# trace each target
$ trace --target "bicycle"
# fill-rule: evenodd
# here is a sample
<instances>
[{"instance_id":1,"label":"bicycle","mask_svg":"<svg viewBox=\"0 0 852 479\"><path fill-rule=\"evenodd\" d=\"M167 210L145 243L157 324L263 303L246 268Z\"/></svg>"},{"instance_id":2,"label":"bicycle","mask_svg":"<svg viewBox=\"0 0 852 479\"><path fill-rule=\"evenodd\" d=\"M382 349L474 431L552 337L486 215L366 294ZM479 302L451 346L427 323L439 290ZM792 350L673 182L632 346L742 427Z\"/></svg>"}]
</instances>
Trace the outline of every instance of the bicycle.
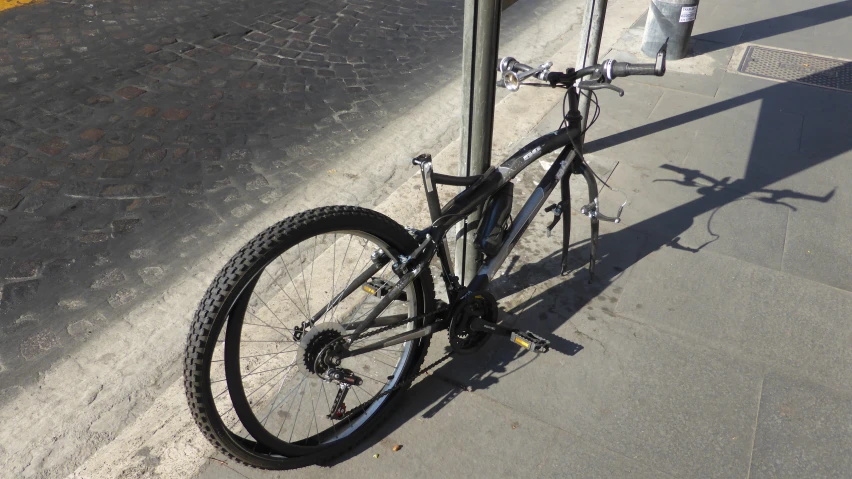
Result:
<instances>
[{"instance_id":1,"label":"bicycle","mask_svg":"<svg viewBox=\"0 0 852 479\"><path fill-rule=\"evenodd\" d=\"M380 213L358 207L334 206L310 210L283 220L252 239L224 266L199 305L187 342L184 374L186 391L193 418L210 442L225 454L248 465L268 469L292 469L326 461L349 451L380 425L415 378L456 354L474 354L495 334L537 354L549 351L549 342L541 336L497 324L497 301L488 291L490 281L559 183L562 199L544 209L555 217L547 228L548 236L570 204L569 174L583 175L588 185L590 202L580 211L591 220L589 272L594 275L600 221L620 222L621 207L615 217L604 216L599 210L597 177L583 157L580 145L588 128L581 130L580 93L593 97L596 90L609 89L624 94L611 80L632 75L663 75L665 71L665 45L653 64L631 65L610 60L578 71L551 72L551 62L533 68L508 57L499 60L500 85L512 91L529 84L566 89L561 128L527 144L502 163L477 176L459 177L434 173L430 155L421 155L411 161L420 167L432 224L421 230L407 229ZM467 286L462 285L451 267L446 236L450 229L479 208L483 208L474 243L480 266ZM514 219L510 221L514 177L540 157L562 149ZM421 370L432 334L448 330L452 352ZM436 301L430 264L437 257L449 301ZM436 185L464 186L464 190L441 207L436 189ZM563 215L562 273L567 269L571 215ZM531 78L542 83L524 83Z\"/></svg>"}]
</instances>

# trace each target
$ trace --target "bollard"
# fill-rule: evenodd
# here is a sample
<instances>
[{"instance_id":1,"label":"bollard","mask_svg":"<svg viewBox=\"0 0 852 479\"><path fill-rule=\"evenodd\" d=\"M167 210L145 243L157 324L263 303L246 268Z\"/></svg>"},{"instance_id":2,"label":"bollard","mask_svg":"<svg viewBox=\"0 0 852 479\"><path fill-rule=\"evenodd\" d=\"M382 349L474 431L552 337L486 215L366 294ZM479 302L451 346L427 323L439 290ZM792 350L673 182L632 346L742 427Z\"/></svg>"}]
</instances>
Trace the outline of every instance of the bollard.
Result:
<instances>
[{"instance_id":1,"label":"bollard","mask_svg":"<svg viewBox=\"0 0 852 479\"><path fill-rule=\"evenodd\" d=\"M697 13L699 0L651 0L643 38L642 51L647 57L655 57L657 53L665 42L668 41L667 52L667 59L676 60L685 57L688 51L689 41Z\"/></svg>"}]
</instances>

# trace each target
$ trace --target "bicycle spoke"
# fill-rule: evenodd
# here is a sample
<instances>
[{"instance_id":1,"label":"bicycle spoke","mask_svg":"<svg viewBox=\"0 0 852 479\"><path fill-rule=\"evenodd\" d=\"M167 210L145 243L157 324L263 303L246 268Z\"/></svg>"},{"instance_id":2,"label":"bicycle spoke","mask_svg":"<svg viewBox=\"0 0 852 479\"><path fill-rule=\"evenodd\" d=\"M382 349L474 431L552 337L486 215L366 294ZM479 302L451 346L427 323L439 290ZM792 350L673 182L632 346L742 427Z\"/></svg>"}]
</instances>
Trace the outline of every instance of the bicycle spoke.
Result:
<instances>
[{"instance_id":1,"label":"bicycle spoke","mask_svg":"<svg viewBox=\"0 0 852 479\"><path fill-rule=\"evenodd\" d=\"M312 403L314 415L313 419L313 423L316 427L317 435L319 435L319 427L317 418L316 413L316 404L318 403L320 396L321 391L318 388L317 393L317 395L316 400ZM310 430L310 426L309 424L308 433L308 438L311 434Z\"/></svg>"},{"instance_id":2,"label":"bicycle spoke","mask_svg":"<svg viewBox=\"0 0 852 479\"><path fill-rule=\"evenodd\" d=\"M297 425L297 421L303 399L305 394L304 393L300 395L299 404L298 409L297 407L296 415L294 418L293 425L288 442L292 442L292 437ZM307 386L306 384L305 391L306 392L307 390Z\"/></svg>"},{"instance_id":3,"label":"bicycle spoke","mask_svg":"<svg viewBox=\"0 0 852 479\"><path fill-rule=\"evenodd\" d=\"M294 394L293 399L290 404L287 411L284 416L284 420L283 420L276 437L280 437L280 434L286 422L286 418L289 417L290 410L295 402L295 396L299 394ZM301 382L297 385L297 389L293 391L300 390L302 385L308 377L304 377ZM295 423L294 428L295 430Z\"/></svg>"},{"instance_id":4,"label":"bicycle spoke","mask_svg":"<svg viewBox=\"0 0 852 479\"><path fill-rule=\"evenodd\" d=\"M335 280L336 276L335 272L336 262L336 253L337 235L335 232L334 237L332 244L332 285L331 289L329 293L330 295L328 305L331 305L333 300L336 289L335 284ZM328 307L323 314L323 322L325 319L325 317L328 313Z\"/></svg>"},{"instance_id":5,"label":"bicycle spoke","mask_svg":"<svg viewBox=\"0 0 852 479\"><path fill-rule=\"evenodd\" d=\"M301 243L297 243L298 257L298 261L300 266L300 270L306 301L306 308L309 315L311 311L310 305L307 282L304 272L304 265L302 261Z\"/></svg>"},{"instance_id":6,"label":"bicycle spoke","mask_svg":"<svg viewBox=\"0 0 852 479\"><path fill-rule=\"evenodd\" d=\"M327 393L324 388L324 383L325 382L321 383L321 389L324 397L326 401L329 412L329 416L335 412L331 410L331 404L328 399ZM333 432L336 437L336 433L337 435L335 421L332 420L327 417L328 421L331 423Z\"/></svg>"},{"instance_id":7,"label":"bicycle spoke","mask_svg":"<svg viewBox=\"0 0 852 479\"><path fill-rule=\"evenodd\" d=\"M311 272L310 283L307 290L308 301L310 297L310 292L313 290L312 285L314 265L315 264L317 259L316 256L316 246L317 238L318 237L314 236L313 259L311 262Z\"/></svg>"},{"instance_id":8,"label":"bicycle spoke","mask_svg":"<svg viewBox=\"0 0 852 479\"><path fill-rule=\"evenodd\" d=\"M260 319L260 317L256 315L252 309L254 309L251 305L247 305L246 310L246 312L252 315L252 316L265 324L269 324L264 321ZM273 315L278 321L284 329L289 331L289 327L288 329L285 324L273 313Z\"/></svg>"},{"instance_id":9,"label":"bicycle spoke","mask_svg":"<svg viewBox=\"0 0 852 479\"><path fill-rule=\"evenodd\" d=\"M299 293L298 288L292 276L289 271L289 269L281 256L279 258L284 268L296 294L300 301L302 301L301 296ZM301 303L305 308L306 313L305 314L307 318L310 318L309 313L310 312L305 303Z\"/></svg>"},{"instance_id":10,"label":"bicycle spoke","mask_svg":"<svg viewBox=\"0 0 852 479\"><path fill-rule=\"evenodd\" d=\"M277 353L270 358L263 362L257 366L251 371L249 371L249 375L271 360L275 358L274 357L284 353L288 351L282 351ZM211 381L211 383L224 381L226 379L221 379L223 380ZM243 378L247 376L242 376Z\"/></svg>"},{"instance_id":11,"label":"bicycle spoke","mask_svg":"<svg viewBox=\"0 0 852 479\"><path fill-rule=\"evenodd\" d=\"M334 316L336 312L338 307L339 307L342 296L342 290L338 297L338 301L333 308L331 313L329 317L330 317L330 321L334 321ZM353 237L351 234L347 243L347 246L344 252L344 255L341 261L341 267L342 269ZM348 281L347 284L348 287Z\"/></svg>"},{"instance_id":12,"label":"bicycle spoke","mask_svg":"<svg viewBox=\"0 0 852 479\"><path fill-rule=\"evenodd\" d=\"M361 252L356 260L355 264L353 265L353 269L346 283L347 283L347 288L351 285L352 279L360 261L366 248L362 248ZM333 311L332 318L333 319L334 312ZM351 242L351 236L350 238L350 244ZM335 307L335 311L336 313L336 309ZM340 321L337 322L340 323ZM348 247L347 250L348 252ZM345 256L344 259L345 261Z\"/></svg>"},{"instance_id":13,"label":"bicycle spoke","mask_svg":"<svg viewBox=\"0 0 852 479\"><path fill-rule=\"evenodd\" d=\"M279 386L278 390L275 395L270 402L269 410L261 423L261 424L265 424L265 420L266 421L273 410L278 396L283 388L287 378L287 372L282 379ZM272 390L272 387L266 394L256 401L258 403L263 400L268 392Z\"/></svg>"},{"instance_id":14,"label":"bicycle spoke","mask_svg":"<svg viewBox=\"0 0 852 479\"><path fill-rule=\"evenodd\" d=\"M277 281L268 271L264 270L271 277L273 282L279 289L293 304L300 313L309 321L311 319L308 315L289 295ZM271 312L280 322L280 319L274 312L260 296L258 296L258 300Z\"/></svg>"},{"instance_id":15,"label":"bicycle spoke","mask_svg":"<svg viewBox=\"0 0 852 479\"><path fill-rule=\"evenodd\" d=\"M265 327L273 330L277 332L286 338L286 336L281 332L281 328L277 328L269 325L267 324L258 324L254 323L244 322L243 324L244 326L248 326ZM288 337L287 341L292 341ZM289 333L289 330L285 330L288 331Z\"/></svg>"},{"instance_id":16,"label":"bicycle spoke","mask_svg":"<svg viewBox=\"0 0 852 479\"><path fill-rule=\"evenodd\" d=\"M396 365L391 365L380 360L374 357L373 356L373 360L374 360L377 362L393 369L396 369ZM373 352L367 352L369 353L365 353L365 355L369 355Z\"/></svg>"}]
</instances>

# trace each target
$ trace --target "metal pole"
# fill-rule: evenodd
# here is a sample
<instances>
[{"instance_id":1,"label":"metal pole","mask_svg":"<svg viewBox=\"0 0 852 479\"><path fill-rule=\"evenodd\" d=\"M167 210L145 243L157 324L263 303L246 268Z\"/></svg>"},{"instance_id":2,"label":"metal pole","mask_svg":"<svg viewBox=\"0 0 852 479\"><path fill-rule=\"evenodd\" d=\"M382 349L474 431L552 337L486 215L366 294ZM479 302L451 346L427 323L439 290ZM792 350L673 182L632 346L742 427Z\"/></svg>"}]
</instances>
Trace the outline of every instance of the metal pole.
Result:
<instances>
[{"instance_id":1,"label":"metal pole","mask_svg":"<svg viewBox=\"0 0 852 479\"><path fill-rule=\"evenodd\" d=\"M578 57L576 68L578 70L598 63L598 59L607 5L607 0L586 0L585 14L578 51ZM590 99L584 95L580 95L579 108L582 115L582 120L581 127L584 131L586 127L590 106Z\"/></svg>"},{"instance_id":2,"label":"metal pole","mask_svg":"<svg viewBox=\"0 0 852 479\"><path fill-rule=\"evenodd\" d=\"M697 15L699 0L651 0L643 38L642 52L649 57L654 57L665 42L667 46L667 60L679 60L688 54L689 41L694 24Z\"/></svg>"},{"instance_id":3,"label":"metal pole","mask_svg":"<svg viewBox=\"0 0 852 479\"><path fill-rule=\"evenodd\" d=\"M459 176L480 175L490 166L495 99L497 55L501 8L500 0L465 0L464 10L463 57L463 106ZM455 270L459 277L461 284L466 285L475 275L477 266L473 246L474 235L479 217L479 211L469 217L457 231L456 241Z\"/></svg>"}]
</instances>

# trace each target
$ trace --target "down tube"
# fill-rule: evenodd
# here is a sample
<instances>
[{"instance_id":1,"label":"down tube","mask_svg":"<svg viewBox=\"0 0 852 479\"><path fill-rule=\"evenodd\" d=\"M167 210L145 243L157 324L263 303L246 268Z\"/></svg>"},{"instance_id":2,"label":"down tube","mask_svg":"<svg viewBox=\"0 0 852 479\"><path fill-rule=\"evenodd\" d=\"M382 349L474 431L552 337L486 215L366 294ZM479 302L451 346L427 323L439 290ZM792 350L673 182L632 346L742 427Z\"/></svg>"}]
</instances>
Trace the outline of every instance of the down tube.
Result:
<instances>
[{"instance_id":1,"label":"down tube","mask_svg":"<svg viewBox=\"0 0 852 479\"><path fill-rule=\"evenodd\" d=\"M487 288L494 275L501 266L556 186L564 175L575 156L571 146L564 148L526 202L514 221L511 229L504 240L498 253L490 259L482 266L477 275L471 282L469 286L469 291L480 291Z\"/></svg>"}]
</instances>

